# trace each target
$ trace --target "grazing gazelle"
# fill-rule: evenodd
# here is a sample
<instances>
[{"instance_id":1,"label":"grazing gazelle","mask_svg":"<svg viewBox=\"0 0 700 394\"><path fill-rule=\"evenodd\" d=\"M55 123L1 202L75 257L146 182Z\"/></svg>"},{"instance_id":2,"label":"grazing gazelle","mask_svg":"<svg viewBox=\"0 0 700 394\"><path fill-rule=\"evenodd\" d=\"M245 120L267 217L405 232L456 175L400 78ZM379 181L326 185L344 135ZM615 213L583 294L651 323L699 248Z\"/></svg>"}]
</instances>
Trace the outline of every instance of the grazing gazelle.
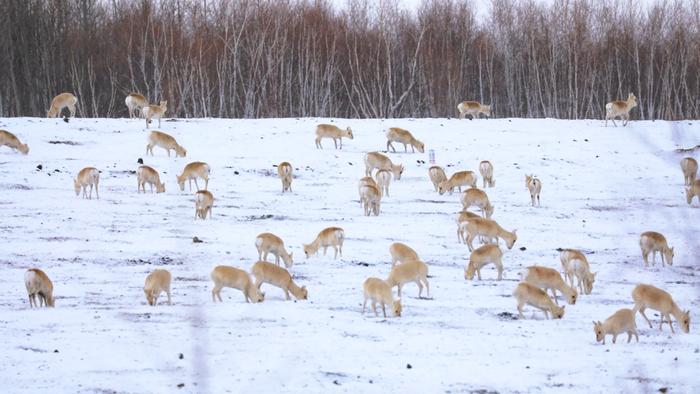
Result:
<instances>
[{"instance_id":1,"label":"grazing gazelle","mask_svg":"<svg viewBox=\"0 0 700 394\"><path fill-rule=\"evenodd\" d=\"M0 130L0 147L4 146L8 146L10 148L20 152L25 155L28 154L29 149L28 145L24 144L13 134L8 131L4 130Z\"/></svg>"},{"instance_id":2,"label":"grazing gazelle","mask_svg":"<svg viewBox=\"0 0 700 394\"><path fill-rule=\"evenodd\" d=\"M91 196L93 188L94 187L96 194L98 200L99 198L99 193L98 189L99 179L99 170L93 167L84 167L78 174L76 178L74 178L74 187L76 196L79 196L82 188L83 198L91 199ZM89 196L87 191L88 185L90 188Z\"/></svg>"},{"instance_id":3,"label":"grazing gazelle","mask_svg":"<svg viewBox=\"0 0 700 394\"><path fill-rule=\"evenodd\" d=\"M165 192L165 188L164 184L160 180L159 173L154 169L149 166L143 165L138 168L137 173L137 182L138 192L140 193L142 189L145 194L145 185L147 182L150 186L151 193L153 193L153 188L155 184L157 194Z\"/></svg>"},{"instance_id":4,"label":"grazing gazelle","mask_svg":"<svg viewBox=\"0 0 700 394\"><path fill-rule=\"evenodd\" d=\"M212 216L212 209L214 198L212 193L206 190L200 190L195 193L195 219L198 217L205 220L208 213L210 220Z\"/></svg>"},{"instance_id":5,"label":"grazing gazelle","mask_svg":"<svg viewBox=\"0 0 700 394\"><path fill-rule=\"evenodd\" d=\"M59 116L64 108L68 108L70 112L70 117L74 117L75 115L77 99L72 93L62 93L54 97L50 105L50 108L47 113L47 118L55 118Z\"/></svg>"},{"instance_id":6,"label":"grazing gazelle","mask_svg":"<svg viewBox=\"0 0 700 394\"><path fill-rule=\"evenodd\" d=\"M173 137L166 133L160 131L154 130L149 134L148 138L148 142L146 148L146 154L151 153L149 154L153 155L153 147L157 146L162 148L166 150L169 158L171 149L175 151L177 157L186 157L187 151L180 145L177 142Z\"/></svg>"},{"instance_id":7,"label":"grazing gazelle","mask_svg":"<svg viewBox=\"0 0 700 394\"><path fill-rule=\"evenodd\" d=\"M192 191L191 184L194 179L197 190L199 190L197 178L201 178L205 180L205 185L204 190L207 190L208 186L209 175L211 171L210 167L207 163L201 162L191 162L185 166L181 175L176 175L177 181L181 191L185 191L184 190L185 181L189 181L189 190Z\"/></svg>"},{"instance_id":8,"label":"grazing gazelle","mask_svg":"<svg viewBox=\"0 0 700 394\"><path fill-rule=\"evenodd\" d=\"M414 136L407 130L397 127L393 127L388 130L386 134L387 140L387 150L388 152L390 147L394 153L396 151L392 143L393 142L397 142L403 144L405 152L407 152L407 145L411 144L412 148L413 154L417 148L420 153L424 153L424 144L420 141L414 138Z\"/></svg>"},{"instance_id":9,"label":"grazing gazelle","mask_svg":"<svg viewBox=\"0 0 700 394\"><path fill-rule=\"evenodd\" d=\"M293 169L290 163L286 162L279 163L277 170L278 170L278 174L282 182L283 192L287 191L292 192L291 186L293 178Z\"/></svg>"},{"instance_id":10,"label":"grazing gazelle","mask_svg":"<svg viewBox=\"0 0 700 394\"><path fill-rule=\"evenodd\" d=\"M470 121L476 116L478 119L479 114L483 114L488 117L491 117L491 106L483 105L476 101L464 101L459 103L457 107L459 112L459 118L464 120L465 116L469 116Z\"/></svg>"}]
</instances>

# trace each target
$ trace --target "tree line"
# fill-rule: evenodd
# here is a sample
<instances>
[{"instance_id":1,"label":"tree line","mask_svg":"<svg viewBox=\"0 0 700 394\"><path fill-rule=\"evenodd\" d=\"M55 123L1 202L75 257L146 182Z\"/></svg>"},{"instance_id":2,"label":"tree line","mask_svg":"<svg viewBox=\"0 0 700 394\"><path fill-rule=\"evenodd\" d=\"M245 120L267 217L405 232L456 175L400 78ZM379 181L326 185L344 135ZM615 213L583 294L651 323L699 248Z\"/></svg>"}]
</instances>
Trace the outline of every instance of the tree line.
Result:
<instances>
[{"instance_id":1,"label":"tree line","mask_svg":"<svg viewBox=\"0 0 700 394\"><path fill-rule=\"evenodd\" d=\"M142 92L152 103L168 99L168 116L241 118L314 116L358 118L399 117L455 117L458 101L475 100L491 105L495 117L603 118L605 103L635 93L640 106L631 114L638 119L683 119L700 117L700 0L659 1L649 6L633 0L560 0L545 4L526 0L492 0L487 13L477 18L476 6L468 0L425 1L415 10L403 10L393 1L350 0L346 9L338 10L325 0L0 0L0 116L45 116L52 96L64 91L73 92L79 98L78 115L86 117L126 117L125 95L131 92Z\"/></svg>"}]
</instances>

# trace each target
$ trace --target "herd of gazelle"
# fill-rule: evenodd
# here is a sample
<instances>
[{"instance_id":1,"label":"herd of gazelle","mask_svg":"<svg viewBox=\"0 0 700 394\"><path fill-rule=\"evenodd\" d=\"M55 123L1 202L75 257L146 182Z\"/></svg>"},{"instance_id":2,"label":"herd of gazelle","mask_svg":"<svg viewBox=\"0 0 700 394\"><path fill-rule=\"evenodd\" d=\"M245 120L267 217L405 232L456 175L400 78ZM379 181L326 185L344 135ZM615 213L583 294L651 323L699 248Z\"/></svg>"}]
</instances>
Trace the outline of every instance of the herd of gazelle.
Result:
<instances>
[{"instance_id":1,"label":"herd of gazelle","mask_svg":"<svg viewBox=\"0 0 700 394\"><path fill-rule=\"evenodd\" d=\"M498 281L503 277L502 251L497 243L501 238L510 250L517 239L516 231L508 232L492 219L494 208L485 192L477 188L477 177L473 171L457 171L448 178L440 166L431 166L428 172L435 191L442 195L448 190L451 195L456 186L461 193L462 211L457 215L458 240L467 244L471 253L464 274L465 280L472 280L475 274L481 281L481 267L493 263L498 271ZM564 249L559 253L564 277L557 271L548 267L531 266L519 273L521 281L513 292L521 319L523 306L527 304L543 311L546 317L563 318L565 306L558 306L556 290L561 293L569 305L575 304L579 294L591 294L595 278L585 255L578 250ZM261 284L267 283L282 289L289 300L289 292L298 299L308 299L308 290L295 284L289 271L293 263L292 254L286 251L283 240L272 233L261 233L254 242L260 258L251 268L255 283L248 272L234 267L217 266L210 275L213 282L212 299L222 301L220 293L224 286L242 290L246 302L263 302L265 293L260 292ZM401 287L407 283L416 283L421 297L424 284L429 298L428 267L408 245L397 242L391 245L392 268L386 280L370 277L364 283L363 314L369 299L376 316L378 302L386 318L386 305L391 306L396 317L401 315ZM618 334L628 333L628 343L633 335L638 339L634 317L638 311L652 327L644 312L647 307L661 312L660 330L666 321L673 332L670 315L674 317L684 332L689 332L689 311L682 311L675 303L669 293L650 285L640 284L632 292L634 309L621 309L604 321L593 322L597 341L605 341L605 335L612 334L614 343ZM404 167L378 152L368 152L364 158L366 176L359 181L358 191L365 215L379 215L380 201L384 194L388 197L391 179L400 180ZM184 183L195 181L195 218L210 218L214 197L207 189L210 167L204 162L188 163L177 179L180 190L184 191ZM41 269L33 268L25 273L25 283L31 306L54 306L53 283ZM663 264L672 265L674 252L663 235L656 232L641 233L639 242L645 266L651 252L654 265L658 251ZM345 234L342 228L330 227L321 231L312 243L303 245L306 257L316 254L320 248L334 247L334 259L341 255ZM146 277L144 291L148 304L155 306L161 293L165 292L170 305L172 275L167 270L156 269ZM150 105L143 95L134 93L127 96L125 103L132 118L139 112L146 120L146 127L154 117L160 121L167 110L167 101L161 101L159 105ZM83 198L91 198L93 188L98 199L99 169L87 167L80 171L74 181L76 196L83 192ZM700 181L696 180L698 165L695 159L688 157L681 160L688 205L696 195L700 200ZM425 145L406 130L397 127L388 129L386 149L395 152L395 142L423 153ZM175 151L177 157L185 157L187 152L172 136L160 131L151 131L145 153L153 155L154 146ZM342 138L355 138L350 127L344 130L328 123L316 127L316 147L321 149L322 138L332 138L336 149L342 148ZM631 92L626 101L616 101L606 104L605 121L620 117L625 126L629 119L629 111L637 105L636 98ZM157 171L151 167L143 165L137 170L138 192L144 191L146 182L159 193L166 191ZM52 100L47 117L57 117L65 107L74 117L77 98L69 93L61 93ZM482 114L491 117L491 108L474 101L465 101L458 105L459 116L473 118ZM7 146L24 154L30 149L10 132L0 129L0 146ZM540 205L541 180L531 175L525 175L526 186L530 193L532 206ZM283 192L291 191L293 169L290 163L283 162L277 166ZM493 166L489 161L481 161L478 166L483 182L483 188L494 187ZM485 244L475 249L472 242L477 236ZM480 208L482 217L468 210L471 206ZM275 265L266 261L269 253L275 256ZM199 190L198 178L205 180L204 190ZM393 298L392 287L397 287L398 299ZM281 258L286 268L279 266ZM462 186L469 188L462 192Z\"/></svg>"}]
</instances>

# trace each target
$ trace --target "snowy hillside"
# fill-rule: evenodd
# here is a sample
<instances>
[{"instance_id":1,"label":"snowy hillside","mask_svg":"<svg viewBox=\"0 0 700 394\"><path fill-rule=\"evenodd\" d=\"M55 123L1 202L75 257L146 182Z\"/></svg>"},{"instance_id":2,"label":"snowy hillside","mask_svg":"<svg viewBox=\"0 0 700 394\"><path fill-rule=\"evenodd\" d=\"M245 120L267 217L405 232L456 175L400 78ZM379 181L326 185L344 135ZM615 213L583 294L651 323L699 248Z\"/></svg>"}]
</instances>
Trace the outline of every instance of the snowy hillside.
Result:
<instances>
[{"instance_id":1,"label":"snowy hillside","mask_svg":"<svg viewBox=\"0 0 700 394\"><path fill-rule=\"evenodd\" d=\"M686 204L679 159L690 154L674 150L700 144L700 122L633 122L627 127L603 127L602 122L516 119L469 120L445 119L353 120L332 119L168 120L161 127L187 149L187 158L169 157L157 146L154 156L145 156L146 134L143 120L4 118L0 124L31 147L27 156L0 147L1 318L0 375L4 393L159 392L478 392L485 390L529 392L653 392L665 386L675 393L698 392L700 287L700 203ZM461 208L458 194L438 196L428 178L428 148L447 172L477 169L480 160L491 160L497 187L484 189L495 206L493 218L508 230L517 229L518 239L513 250L504 250L505 279L497 282L493 265L482 269L482 281L464 281L464 270L469 254L466 246L457 242L455 215ZM525 320L517 319L516 300L511 296L521 269L534 264L560 269L558 247L584 250L597 277L592 295L581 295L576 305L567 305L563 320L545 320L542 313L526 306ZM246 304L239 290L223 289L224 303L212 303L210 271L221 263L248 270L258 257L253 241L262 232L275 232L294 253L293 280L309 289L308 301L285 301L282 290L263 284L267 299L261 304ZM637 283L648 283L669 291L682 309L691 309L691 333L658 331L659 314L648 310L654 329L637 316L640 343L627 343L623 334L616 345L596 343L591 320L603 320L622 307L632 308L631 291ZM392 265L387 247L397 240L412 246L430 267L430 299L419 299L415 284L403 286L403 316L384 319L361 313L363 280L371 276L386 278ZM364 217L358 201L357 181L364 175L363 154L386 149L385 128L404 127L426 144L426 153L389 153L392 160L407 167L400 181L394 181L377 217ZM194 220L194 192L179 190L174 178L188 162L200 160L213 167L208 189L214 194L213 220ZM23 281L25 269L41 267L55 283L56 308L30 310ZM674 266L643 268L638 235L650 229L663 233L675 249ZM301 244L311 242L319 231L328 226L344 227L346 238L342 258L320 255L305 260ZM147 306L142 289L146 275L155 268L166 268L173 274L173 305ZM100 199L84 200L74 195L72 177L86 165L101 169ZM334 151L332 140L323 140L324 150L314 148L314 125L325 121L352 128L355 138ZM137 158L159 170L166 186L166 194L136 194ZM287 160L296 168L292 194L282 194L275 166ZM534 172L542 181L541 207L531 207L523 176Z\"/></svg>"}]
</instances>

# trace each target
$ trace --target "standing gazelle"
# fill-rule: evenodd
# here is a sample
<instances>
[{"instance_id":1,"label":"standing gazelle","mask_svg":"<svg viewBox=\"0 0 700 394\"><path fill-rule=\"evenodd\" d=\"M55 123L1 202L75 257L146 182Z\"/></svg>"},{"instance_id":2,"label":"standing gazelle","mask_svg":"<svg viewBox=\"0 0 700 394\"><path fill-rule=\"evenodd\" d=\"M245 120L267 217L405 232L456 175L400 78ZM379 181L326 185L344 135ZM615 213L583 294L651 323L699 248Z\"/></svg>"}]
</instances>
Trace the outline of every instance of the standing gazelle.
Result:
<instances>
[{"instance_id":1,"label":"standing gazelle","mask_svg":"<svg viewBox=\"0 0 700 394\"><path fill-rule=\"evenodd\" d=\"M376 179L376 183L381 195L385 195L389 198L389 186L391 182L392 177L392 173L387 170L378 170L375 175Z\"/></svg>"},{"instance_id":2,"label":"standing gazelle","mask_svg":"<svg viewBox=\"0 0 700 394\"><path fill-rule=\"evenodd\" d=\"M490 161L481 161L479 165L479 171L482 177L483 181L483 188L490 187L495 187L495 181L493 178L493 166Z\"/></svg>"},{"instance_id":3,"label":"standing gazelle","mask_svg":"<svg viewBox=\"0 0 700 394\"><path fill-rule=\"evenodd\" d=\"M332 138L336 149L338 149L338 139L340 143L340 149L342 149L342 137L348 138L352 140L354 137L351 128L349 127L345 130L343 130L334 125L326 124L319 124L316 129L316 137L315 141L317 149L322 149L321 140L324 138Z\"/></svg>"},{"instance_id":4,"label":"standing gazelle","mask_svg":"<svg viewBox=\"0 0 700 394\"><path fill-rule=\"evenodd\" d=\"M127 106L130 118L134 118L136 115L137 110L140 116L144 115L143 114L143 108L148 106L148 101L146 97L138 93L130 93L125 99L125 105Z\"/></svg>"},{"instance_id":5,"label":"standing gazelle","mask_svg":"<svg viewBox=\"0 0 700 394\"><path fill-rule=\"evenodd\" d=\"M607 121L610 119L616 127L616 125L614 118L618 117L623 120L623 126L626 126L629 120L629 114L630 110L637 106L636 96L630 92L626 101L617 100L607 103L605 107L606 111L605 120L605 125L607 128Z\"/></svg>"},{"instance_id":6,"label":"standing gazelle","mask_svg":"<svg viewBox=\"0 0 700 394\"><path fill-rule=\"evenodd\" d=\"M142 113L146 121L146 125L148 129L152 118L158 118L158 128L162 127L161 126L161 119L165 114L167 110L167 101L161 101L159 105L148 105L142 109Z\"/></svg>"},{"instance_id":7,"label":"standing gazelle","mask_svg":"<svg viewBox=\"0 0 700 394\"><path fill-rule=\"evenodd\" d=\"M537 202L537 206L540 206L540 194L542 186L542 182L539 179L532 175L526 175L525 178L527 187L530 193L531 197L532 206L535 206L535 202Z\"/></svg>"}]
</instances>

